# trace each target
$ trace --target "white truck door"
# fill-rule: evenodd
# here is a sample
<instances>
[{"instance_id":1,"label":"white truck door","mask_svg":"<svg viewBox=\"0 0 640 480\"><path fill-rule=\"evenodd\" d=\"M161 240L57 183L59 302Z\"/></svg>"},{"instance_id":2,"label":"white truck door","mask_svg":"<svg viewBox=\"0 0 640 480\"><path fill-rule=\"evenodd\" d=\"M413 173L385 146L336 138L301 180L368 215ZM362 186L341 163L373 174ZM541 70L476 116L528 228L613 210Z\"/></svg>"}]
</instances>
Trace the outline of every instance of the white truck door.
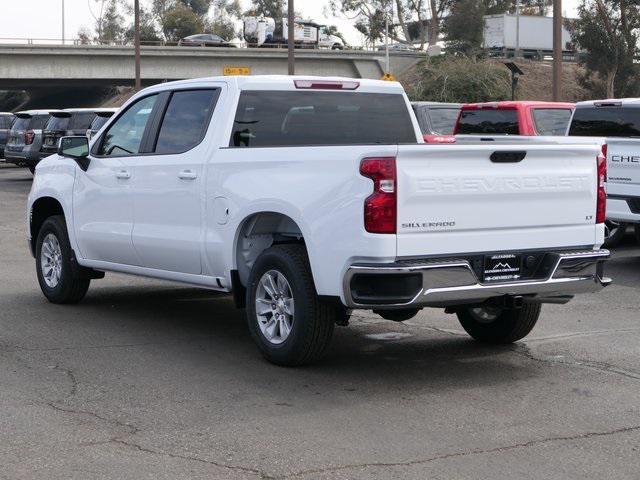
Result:
<instances>
[{"instance_id":1,"label":"white truck door","mask_svg":"<svg viewBox=\"0 0 640 480\"><path fill-rule=\"evenodd\" d=\"M139 265L139 259L135 252L131 237L133 226L133 201L131 193L132 169L136 162L148 123L159 95L151 95L138 100L126 109L108 128L97 141L93 148L88 169L85 173L78 168L73 193L73 212L75 233L81 256L85 259L103 261L127 265Z\"/></svg>"},{"instance_id":2,"label":"white truck door","mask_svg":"<svg viewBox=\"0 0 640 480\"><path fill-rule=\"evenodd\" d=\"M144 267L181 273L202 274L201 250L203 243L203 179L207 156L207 142L203 142L214 109L220 93L220 88L209 87L166 92L163 98L165 105L162 112L155 118L150 136L149 153L139 158L134 170L135 178L132 184L132 193L134 200L134 226L132 235L134 247Z\"/></svg>"}]
</instances>

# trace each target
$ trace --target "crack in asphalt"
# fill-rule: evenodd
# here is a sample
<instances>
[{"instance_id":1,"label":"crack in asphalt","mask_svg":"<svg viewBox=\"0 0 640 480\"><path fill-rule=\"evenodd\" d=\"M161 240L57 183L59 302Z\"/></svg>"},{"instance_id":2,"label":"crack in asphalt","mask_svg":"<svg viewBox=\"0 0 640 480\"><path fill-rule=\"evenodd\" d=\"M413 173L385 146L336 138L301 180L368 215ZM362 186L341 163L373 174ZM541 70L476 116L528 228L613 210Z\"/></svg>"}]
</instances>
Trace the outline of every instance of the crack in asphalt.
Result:
<instances>
[{"instance_id":1,"label":"crack in asphalt","mask_svg":"<svg viewBox=\"0 0 640 480\"><path fill-rule=\"evenodd\" d=\"M94 349L125 348L149 346L163 346L178 345L184 343L189 343L200 340L208 340L209 336L202 336L182 341L162 342L149 342L143 343L121 344L91 345L68 346L45 348L32 348L19 345L13 345L4 343L0 343L0 349L8 353L16 351L35 352L51 352L71 350Z\"/></svg>"},{"instance_id":2,"label":"crack in asphalt","mask_svg":"<svg viewBox=\"0 0 640 480\"><path fill-rule=\"evenodd\" d=\"M439 455L423 459L411 460L403 462L376 462L346 465L331 467L306 470L274 478L283 479L294 478L309 475L314 475L355 469L376 468L380 467L384 468L412 466L425 464L440 460L444 460L475 455L480 455L507 452L512 450L532 447L553 442L572 441L608 436L636 431L640 431L640 425L638 425L601 432L588 432L580 434L549 437L541 439L488 449L475 449L444 454Z\"/></svg>"},{"instance_id":3,"label":"crack in asphalt","mask_svg":"<svg viewBox=\"0 0 640 480\"><path fill-rule=\"evenodd\" d=\"M46 405L59 412L68 414L89 416L117 427L129 430L123 435L119 435L104 441L90 442L86 442L79 444L82 446L97 446L111 444L119 444L136 450L145 453L203 463L225 469L247 473L258 476L261 480L270 480L272 477L259 470L254 468L227 464L204 459L193 455L183 455L170 452L165 452L151 449L134 442L129 441L124 438L133 436L141 432L141 429L132 424L100 415L92 411L75 409L61 406L53 402L47 402Z\"/></svg>"},{"instance_id":4,"label":"crack in asphalt","mask_svg":"<svg viewBox=\"0 0 640 480\"><path fill-rule=\"evenodd\" d=\"M135 435L141 431L139 428L132 424L115 419L102 416L92 411L75 409L59 405L52 401L46 403L46 405L55 410L62 413L77 415L83 415L92 417L120 428L124 428L128 430L128 435Z\"/></svg>"},{"instance_id":5,"label":"crack in asphalt","mask_svg":"<svg viewBox=\"0 0 640 480\"><path fill-rule=\"evenodd\" d=\"M538 356L532 353L530 348L524 343L520 343L512 346L509 351L534 361L555 365L561 365L581 367L604 373L611 373L615 374L636 380L640 380L640 373L630 370L626 370L611 364L604 362L597 362L554 357L546 356Z\"/></svg>"}]
</instances>

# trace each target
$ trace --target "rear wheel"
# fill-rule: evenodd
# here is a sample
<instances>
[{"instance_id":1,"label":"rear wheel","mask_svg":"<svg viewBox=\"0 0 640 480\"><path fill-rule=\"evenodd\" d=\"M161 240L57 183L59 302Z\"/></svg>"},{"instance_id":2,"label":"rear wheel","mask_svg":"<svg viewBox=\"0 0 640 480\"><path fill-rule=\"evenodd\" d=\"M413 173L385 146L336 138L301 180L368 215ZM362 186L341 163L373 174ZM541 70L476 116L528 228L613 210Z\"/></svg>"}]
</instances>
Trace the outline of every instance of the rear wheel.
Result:
<instances>
[{"instance_id":1,"label":"rear wheel","mask_svg":"<svg viewBox=\"0 0 640 480\"><path fill-rule=\"evenodd\" d=\"M312 363L322 357L326 351L331 339L337 317L335 307L320 302L316 292L305 248L300 245L276 245L264 251L256 261L251 271L247 291L247 320L252 337L263 355L271 362L279 365L294 366Z\"/></svg>"},{"instance_id":2,"label":"rear wheel","mask_svg":"<svg viewBox=\"0 0 640 480\"><path fill-rule=\"evenodd\" d=\"M618 246L622 241L624 237L626 232L627 224L610 220L605 221L605 240L603 245L606 247L611 248Z\"/></svg>"},{"instance_id":3,"label":"rear wheel","mask_svg":"<svg viewBox=\"0 0 640 480\"><path fill-rule=\"evenodd\" d=\"M519 309L506 309L495 307L469 307L458 310L457 315L462 326L469 335L479 341L487 343L502 344L512 343L526 337L534 327L540 315L541 307L540 303L526 303Z\"/></svg>"},{"instance_id":4,"label":"rear wheel","mask_svg":"<svg viewBox=\"0 0 640 480\"><path fill-rule=\"evenodd\" d=\"M47 218L39 231L36 243L36 269L38 281L45 297L52 303L63 304L77 303L85 296L90 284L90 278L76 278L72 261L72 253L67 232L64 216L58 215Z\"/></svg>"}]
</instances>

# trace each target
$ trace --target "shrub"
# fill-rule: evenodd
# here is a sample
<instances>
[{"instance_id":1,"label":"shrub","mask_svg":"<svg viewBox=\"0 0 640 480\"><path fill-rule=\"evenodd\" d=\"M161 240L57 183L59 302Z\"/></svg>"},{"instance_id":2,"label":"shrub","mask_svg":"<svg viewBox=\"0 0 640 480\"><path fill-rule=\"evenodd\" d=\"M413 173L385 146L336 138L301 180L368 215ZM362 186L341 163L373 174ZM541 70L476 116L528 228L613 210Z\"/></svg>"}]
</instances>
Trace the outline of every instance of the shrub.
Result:
<instances>
[{"instance_id":1,"label":"shrub","mask_svg":"<svg viewBox=\"0 0 640 480\"><path fill-rule=\"evenodd\" d=\"M413 84L408 86L407 90L411 100L433 101L453 103L467 103L505 100L510 99L511 91L510 75L505 67L496 63L477 60L462 56L444 56L422 63L417 69L417 74L413 80Z\"/></svg>"}]
</instances>

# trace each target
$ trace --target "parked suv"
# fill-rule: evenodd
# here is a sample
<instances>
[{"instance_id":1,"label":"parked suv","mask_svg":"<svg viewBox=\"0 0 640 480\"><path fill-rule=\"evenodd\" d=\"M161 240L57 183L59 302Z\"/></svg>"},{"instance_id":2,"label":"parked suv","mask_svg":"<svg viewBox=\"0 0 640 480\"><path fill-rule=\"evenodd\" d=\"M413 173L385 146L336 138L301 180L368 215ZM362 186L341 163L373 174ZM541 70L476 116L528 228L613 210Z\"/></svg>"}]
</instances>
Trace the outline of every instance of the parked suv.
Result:
<instances>
[{"instance_id":1,"label":"parked suv","mask_svg":"<svg viewBox=\"0 0 640 480\"><path fill-rule=\"evenodd\" d=\"M43 130L43 140L40 153L42 157L50 155L56 152L59 139L64 136L71 136L86 135L97 115L104 110L109 116L113 114L114 109L75 108L77 109L66 109L62 111L52 112L51 116Z\"/></svg>"},{"instance_id":2,"label":"parked suv","mask_svg":"<svg viewBox=\"0 0 640 480\"><path fill-rule=\"evenodd\" d=\"M113 114L119 109L115 108L104 108L96 111L96 115L89 128L86 132L87 138L92 139L95 135L106 123Z\"/></svg>"},{"instance_id":3,"label":"parked suv","mask_svg":"<svg viewBox=\"0 0 640 480\"><path fill-rule=\"evenodd\" d=\"M607 191L608 203L606 229L607 245L614 246L622 240L629 224L634 226L637 239L640 241L640 99L630 98L581 102L577 104L568 131L568 136L593 137L605 137L608 168Z\"/></svg>"},{"instance_id":4,"label":"parked suv","mask_svg":"<svg viewBox=\"0 0 640 480\"><path fill-rule=\"evenodd\" d=\"M430 102L412 102L412 106L425 141L428 143L455 143L455 138L453 134L462 104Z\"/></svg>"},{"instance_id":5,"label":"parked suv","mask_svg":"<svg viewBox=\"0 0 640 480\"><path fill-rule=\"evenodd\" d=\"M455 134L482 135L511 135L534 136L564 136L576 104L570 103L522 101L507 101L503 102L480 103L463 105L455 130Z\"/></svg>"},{"instance_id":6,"label":"parked suv","mask_svg":"<svg viewBox=\"0 0 640 480\"><path fill-rule=\"evenodd\" d=\"M13 123L15 119L15 114L8 112L0 112L0 159L4 159L4 152L5 146L8 140L9 132Z\"/></svg>"},{"instance_id":7,"label":"parked suv","mask_svg":"<svg viewBox=\"0 0 640 480\"><path fill-rule=\"evenodd\" d=\"M56 112L60 110L29 110L15 113L16 118L9 134L9 139L5 148L5 157L7 162L26 167L33 173L36 165L42 157L40 151L42 144L42 132L50 117L52 112Z\"/></svg>"},{"instance_id":8,"label":"parked suv","mask_svg":"<svg viewBox=\"0 0 640 480\"><path fill-rule=\"evenodd\" d=\"M335 324L346 325L352 309L372 310L387 320L406 321L428 306L456 314L465 330L478 341L507 344L525 337L537 323L543 303L563 304L579 293L596 292L609 283L602 269L609 252L599 248L604 236L606 163L594 141L547 145L505 141L499 144L426 146L404 91L398 82L325 77L237 76L188 80L155 85L134 95L89 144L87 137L62 137L58 154L44 159L38 167L27 204L28 236L35 262L37 280L45 297L53 303L77 303L86 295L90 282L111 271L166 279L233 294L238 307L245 307L249 330L260 351L273 363L296 366L319 359L327 350Z\"/></svg>"}]
</instances>

